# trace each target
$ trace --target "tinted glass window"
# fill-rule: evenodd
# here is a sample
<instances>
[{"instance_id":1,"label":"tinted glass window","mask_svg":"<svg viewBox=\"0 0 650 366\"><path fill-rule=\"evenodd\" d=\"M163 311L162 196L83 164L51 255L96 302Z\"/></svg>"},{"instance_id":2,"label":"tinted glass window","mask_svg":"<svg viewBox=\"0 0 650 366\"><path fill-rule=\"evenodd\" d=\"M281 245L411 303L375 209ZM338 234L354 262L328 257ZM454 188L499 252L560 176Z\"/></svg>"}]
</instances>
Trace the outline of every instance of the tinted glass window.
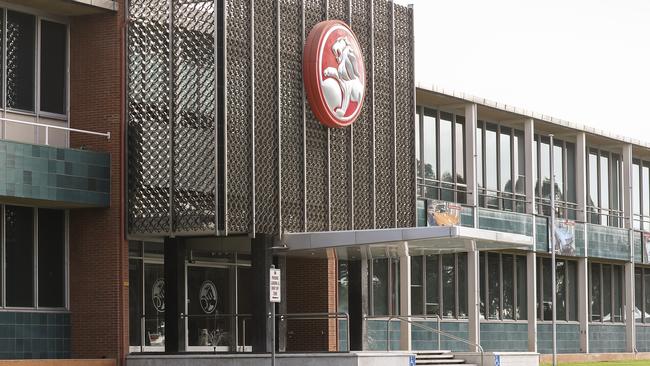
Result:
<instances>
[{"instance_id":1,"label":"tinted glass window","mask_svg":"<svg viewBox=\"0 0 650 366\"><path fill-rule=\"evenodd\" d=\"M443 311L443 317L451 318L456 316L455 311L455 256L451 254L449 255L442 255L442 265L443 303L444 308Z\"/></svg>"},{"instance_id":2,"label":"tinted glass window","mask_svg":"<svg viewBox=\"0 0 650 366\"><path fill-rule=\"evenodd\" d=\"M554 147L553 155L554 163L554 180L556 190L555 194L557 199L564 201L565 199L564 189L563 158L563 147L556 144Z\"/></svg>"},{"instance_id":3,"label":"tinted glass window","mask_svg":"<svg viewBox=\"0 0 650 366\"><path fill-rule=\"evenodd\" d=\"M498 319L500 316L500 293L501 289L500 282L499 254L495 253L488 253L488 302L489 310L488 314L490 319Z\"/></svg>"},{"instance_id":4,"label":"tinted glass window","mask_svg":"<svg viewBox=\"0 0 650 366\"><path fill-rule=\"evenodd\" d=\"M389 287L388 264L388 259L374 259L373 262L372 284L373 288L373 315L388 315L388 291Z\"/></svg>"},{"instance_id":5,"label":"tinted glass window","mask_svg":"<svg viewBox=\"0 0 650 366\"><path fill-rule=\"evenodd\" d=\"M65 89L67 29L65 25L46 21L42 21L41 26L41 69L40 80L41 84L40 91L40 107L42 111L60 114L65 114L66 110L66 91Z\"/></svg>"},{"instance_id":6,"label":"tinted glass window","mask_svg":"<svg viewBox=\"0 0 650 366\"><path fill-rule=\"evenodd\" d=\"M7 306L16 307L30 307L34 306L34 239L33 212L32 208L12 206L6 206L6 264L7 268L6 279L6 284L7 288L6 295Z\"/></svg>"},{"instance_id":7,"label":"tinted glass window","mask_svg":"<svg viewBox=\"0 0 650 366\"><path fill-rule=\"evenodd\" d=\"M425 109L423 124L423 140L424 166L425 178L432 179L437 179L436 155L436 111Z\"/></svg>"},{"instance_id":8,"label":"tinted glass window","mask_svg":"<svg viewBox=\"0 0 650 366\"><path fill-rule=\"evenodd\" d=\"M517 302L516 313L517 319L527 319L527 276L527 262L526 257L520 256L516 256L517 282Z\"/></svg>"},{"instance_id":9,"label":"tinted glass window","mask_svg":"<svg viewBox=\"0 0 650 366\"><path fill-rule=\"evenodd\" d=\"M514 256L505 254L502 256L503 286L503 315L502 319L514 319L514 301L515 303L514 294L515 287L514 284L515 279L514 272Z\"/></svg>"},{"instance_id":10,"label":"tinted glass window","mask_svg":"<svg viewBox=\"0 0 650 366\"><path fill-rule=\"evenodd\" d=\"M64 211L58 210L38 209L38 283L39 297L38 295L39 306L46 307L64 307L65 285L65 216Z\"/></svg>"},{"instance_id":11,"label":"tinted glass window","mask_svg":"<svg viewBox=\"0 0 650 366\"><path fill-rule=\"evenodd\" d=\"M35 16L12 11L7 11L7 24L7 107L23 110L34 111L34 91L35 35Z\"/></svg>"},{"instance_id":12,"label":"tinted glass window","mask_svg":"<svg viewBox=\"0 0 650 366\"><path fill-rule=\"evenodd\" d=\"M440 315L439 296L439 256L435 255L426 256L426 314L431 315Z\"/></svg>"}]
</instances>

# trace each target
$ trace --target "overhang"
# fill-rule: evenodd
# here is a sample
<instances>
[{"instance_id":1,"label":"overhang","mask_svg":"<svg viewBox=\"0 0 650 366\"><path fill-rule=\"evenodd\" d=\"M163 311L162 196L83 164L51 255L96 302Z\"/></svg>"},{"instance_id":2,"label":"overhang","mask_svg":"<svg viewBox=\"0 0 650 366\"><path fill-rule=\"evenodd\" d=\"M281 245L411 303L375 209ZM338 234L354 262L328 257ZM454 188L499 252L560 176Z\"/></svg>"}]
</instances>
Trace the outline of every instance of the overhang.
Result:
<instances>
[{"instance_id":1,"label":"overhang","mask_svg":"<svg viewBox=\"0 0 650 366\"><path fill-rule=\"evenodd\" d=\"M441 226L386 229L321 232L283 233L282 244L286 246L289 251L316 251L324 249L333 249L362 246L383 246L390 247L404 243L407 243L411 253L417 252L419 254L460 251L465 251L475 248L482 250L500 250L509 249L534 250L534 241L532 236L458 226L445 227Z\"/></svg>"},{"instance_id":2,"label":"overhang","mask_svg":"<svg viewBox=\"0 0 650 366\"><path fill-rule=\"evenodd\" d=\"M118 11L118 5L116 1L112 0L5 0L6 2L30 8L38 9L53 14L63 16L76 16L94 14L110 11Z\"/></svg>"}]
</instances>

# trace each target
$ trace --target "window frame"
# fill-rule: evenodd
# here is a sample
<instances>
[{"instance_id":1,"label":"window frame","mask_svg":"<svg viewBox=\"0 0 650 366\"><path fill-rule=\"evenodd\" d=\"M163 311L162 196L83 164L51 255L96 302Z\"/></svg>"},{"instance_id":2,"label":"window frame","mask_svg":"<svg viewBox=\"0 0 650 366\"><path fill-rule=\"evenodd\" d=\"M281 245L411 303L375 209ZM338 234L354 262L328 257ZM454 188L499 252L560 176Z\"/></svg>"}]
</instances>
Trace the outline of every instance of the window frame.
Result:
<instances>
[{"instance_id":1,"label":"window frame","mask_svg":"<svg viewBox=\"0 0 650 366\"><path fill-rule=\"evenodd\" d=\"M544 262L548 260L548 265L551 266L551 257L542 256L538 256L536 262L537 279L536 290L537 290L536 297L536 318L538 322L545 322L552 321L552 319L544 320L544 310L543 306L544 300L544 278L543 274ZM576 305L572 304L580 302L569 289L570 286L565 286L564 291L565 304L564 309L564 320L558 320L556 311L556 321L568 323L575 323L579 322L579 306L576 306L578 310L575 315L575 319L570 319L572 314L571 309ZM557 263L562 262L564 263L563 267L565 279L571 279L570 272L570 267L569 263L573 263L576 267L575 285L578 286L578 278L579 274L577 271L578 261L573 259L557 257L556 260L556 272L557 270Z\"/></svg>"},{"instance_id":2,"label":"window frame","mask_svg":"<svg viewBox=\"0 0 650 366\"><path fill-rule=\"evenodd\" d=\"M2 262L2 285L0 303L0 312L7 310L11 311L18 310L44 311L53 312L67 312L70 308L70 290L69 239L69 209L60 210L64 212L64 276L63 293L64 307L50 307L40 306L39 301L38 287L39 283L38 272L38 243L39 245L38 221L39 207L28 207L32 210L33 220L33 229L32 233L33 239L33 257L32 261L33 265L33 306L29 307L25 307L7 306L6 279L7 279L6 256L6 205L0 205L0 220L2 220L0 240L0 259Z\"/></svg>"},{"instance_id":3,"label":"window frame","mask_svg":"<svg viewBox=\"0 0 650 366\"><path fill-rule=\"evenodd\" d=\"M535 213L542 216L550 217L550 191L549 198L544 198L543 183L538 181L542 177L541 166L542 157L541 152L541 144L545 143L549 145L549 170L551 165L550 159L554 157L554 151L555 147L559 147L562 152L562 190L563 199L555 198L556 212L556 217L573 220L577 219L578 206L577 202L570 201L568 191L572 190L573 196L577 199L577 181L574 181L572 186L569 180L568 158L570 150L569 145L573 150L574 166L577 158L576 142L557 139L553 138L553 146L550 145L550 137L543 135L535 134L533 148L535 152L534 157L535 162L534 171L535 184L534 189ZM550 175L554 175L554 171L550 171Z\"/></svg>"},{"instance_id":4,"label":"window frame","mask_svg":"<svg viewBox=\"0 0 650 366\"><path fill-rule=\"evenodd\" d=\"M462 260L462 254L465 254L464 258L467 266L467 254L463 252L461 253L448 253L412 256L411 262L419 260L421 268L421 284L417 285L411 284L409 291L412 295L413 288L422 288L422 294L421 296L422 300L417 312L413 311L415 303L411 305L412 315L416 316L438 318L446 320L464 320L468 319L468 314L464 317L460 316L461 307L459 291L467 291L467 282L464 286L460 283L459 268L459 264ZM442 275L443 269L442 255L453 255L454 259L454 268L453 272L454 280L454 315L451 317L443 316L444 306L444 288ZM427 314L427 257L431 256L437 257L437 268L434 270L438 273L436 282L438 303L438 314ZM466 274L466 280L470 281ZM464 310L468 311L467 305Z\"/></svg>"},{"instance_id":5,"label":"window frame","mask_svg":"<svg viewBox=\"0 0 650 366\"><path fill-rule=\"evenodd\" d=\"M524 307L523 317L518 317L517 309L519 304L518 263L520 260L527 264L527 259L525 255L506 252L496 252L487 251L479 253L485 264L482 272L479 264L479 303L483 303L483 310L478 310L482 321L497 322L528 322L527 315L528 300L526 296L526 303ZM488 299L490 295L489 282L489 254L497 254L499 259L498 268L499 266L499 310L497 318L489 318L490 308ZM512 318L504 318L504 288L503 257L508 256L512 257L512 278L513 284L512 301L513 299L512 307L513 311ZM527 289L527 283L523 283L523 287ZM485 294L482 293L481 288L485 288ZM526 282L527 282L528 271L526 269Z\"/></svg>"},{"instance_id":6,"label":"window frame","mask_svg":"<svg viewBox=\"0 0 650 366\"><path fill-rule=\"evenodd\" d=\"M622 168L623 167L621 154L588 146L586 149L586 174L587 210L586 214L587 222L600 225L614 227L623 227L624 217L623 209ZM595 155L597 159L597 179L596 186L598 202L592 206L588 204L590 191L592 187L592 183L590 178L591 170L589 162L590 155ZM608 188L608 208L603 208L601 200L603 195L601 183L602 181L602 158L607 158ZM612 208L613 204L613 197L616 197L618 208ZM617 192L612 192L615 178L617 180L616 184ZM603 216L606 216L606 223L603 223ZM618 167L615 166L614 161L618 161Z\"/></svg>"},{"instance_id":7,"label":"window frame","mask_svg":"<svg viewBox=\"0 0 650 366\"><path fill-rule=\"evenodd\" d=\"M467 133L467 125L464 115L443 109L420 105L416 105L415 135L420 139L415 143L420 145L416 159L420 163L416 165L417 197L426 200L443 200L443 191L447 191L452 193L454 198L452 202L462 204L467 204L467 172L466 168L467 164L467 150L464 145L462 151L463 170L462 175L464 183L459 182L458 177L458 167L456 163L459 158L456 154L458 150L457 141L458 141L457 130L457 124L462 125L462 131L463 135L461 141L465 142L465 137ZM441 143L440 129L441 113L449 114L452 116L451 121L451 145L452 157L451 155L453 182L447 182L443 181L440 175L441 162L440 155ZM425 171L424 156L425 149L424 122L425 115L431 117L435 117L435 153L436 175L435 179L425 178ZM432 197L428 197L428 190L434 191Z\"/></svg>"},{"instance_id":8,"label":"window frame","mask_svg":"<svg viewBox=\"0 0 650 366\"><path fill-rule=\"evenodd\" d=\"M624 291L621 291L620 303L621 305L621 321L615 321L614 313L615 298L615 293L614 289L617 287L614 282L615 278L614 273L615 268L618 268L621 282L619 288L623 289L626 282L623 265L609 262L600 262L588 261L588 283L589 297L588 320L589 323L613 324L624 324L624 310L626 305L625 300L625 295ZM593 320L592 281L592 265L598 265L599 269L599 282L601 286L599 293L599 308L600 312L599 316L599 320ZM604 308L605 302L603 281L604 283L604 269L607 265L610 269L610 299L608 299L611 311L610 312L610 320L606 321L604 320L605 312Z\"/></svg>"}]
</instances>

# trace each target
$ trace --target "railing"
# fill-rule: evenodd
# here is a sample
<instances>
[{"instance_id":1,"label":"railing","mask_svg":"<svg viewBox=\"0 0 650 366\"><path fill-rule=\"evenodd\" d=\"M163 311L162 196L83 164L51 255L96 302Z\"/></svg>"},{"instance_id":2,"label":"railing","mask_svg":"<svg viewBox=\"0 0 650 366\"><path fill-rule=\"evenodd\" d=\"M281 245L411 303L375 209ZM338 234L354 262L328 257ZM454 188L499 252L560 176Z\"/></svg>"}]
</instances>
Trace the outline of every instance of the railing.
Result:
<instances>
[{"instance_id":1,"label":"railing","mask_svg":"<svg viewBox=\"0 0 650 366\"><path fill-rule=\"evenodd\" d=\"M6 136L6 122L12 123L33 126L37 128L45 128L45 145L49 145L49 129L61 130L69 132L73 132L85 134L106 137L109 141L111 137L111 132L104 133L65 127L45 124L33 122L23 121L5 118L0 117L0 121L4 122L3 129L3 138L7 137Z\"/></svg>"},{"instance_id":2,"label":"railing","mask_svg":"<svg viewBox=\"0 0 650 366\"><path fill-rule=\"evenodd\" d=\"M252 314L237 313L227 314L213 314L180 314L181 319L201 318L214 320L216 322L221 319L231 319L235 321L235 338L234 346L236 352L239 352L240 347L239 336L239 320L242 319L242 335L241 346L243 350L246 345L246 321L252 318ZM216 354L218 345L213 339L212 344L206 347L211 347ZM208 334L207 337L221 336L220 332L215 327L214 334ZM187 347L195 347L188 344Z\"/></svg>"},{"instance_id":3,"label":"railing","mask_svg":"<svg viewBox=\"0 0 650 366\"><path fill-rule=\"evenodd\" d=\"M468 340L455 336L451 334L416 322L411 319L415 318L426 319L426 317L403 316L394 315L387 317L387 329L386 333L387 345L387 351L390 352L390 333L389 335L390 323L394 320L403 321L419 328L427 330L436 333L438 336L438 349L440 349L440 336L444 336L449 338L460 342L477 348L481 356L481 366L483 366L484 362L484 349L480 344L472 342ZM441 317L437 316L438 320L438 328L440 328L440 318ZM367 316L366 319L370 319Z\"/></svg>"}]
</instances>

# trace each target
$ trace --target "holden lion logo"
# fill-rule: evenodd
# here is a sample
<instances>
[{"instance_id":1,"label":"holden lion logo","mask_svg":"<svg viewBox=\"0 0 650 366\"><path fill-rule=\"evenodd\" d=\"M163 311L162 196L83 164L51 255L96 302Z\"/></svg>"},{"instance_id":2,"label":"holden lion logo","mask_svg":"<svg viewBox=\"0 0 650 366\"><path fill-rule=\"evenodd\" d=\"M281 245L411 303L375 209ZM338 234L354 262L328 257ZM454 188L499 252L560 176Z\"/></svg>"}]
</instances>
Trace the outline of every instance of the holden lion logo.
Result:
<instances>
[{"instance_id":1,"label":"holden lion logo","mask_svg":"<svg viewBox=\"0 0 650 366\"><path fill-rule=\"evenodd\" d=\"M158 312L165 312L165 282L163 278L159 278L154 281L152 288L152 300L154 308Z\"/></svg>"},{"instance_id":2,"label":"holden lion logo","mask_svg":"<svg viewBox=\"0 0 650 366\"><path fill-rule=\"evenodd\" d=\"M362 108L365 91L365 67L360 47L355 35L346 24L338 20L331 20L318 23L310 32L305 46L303 58L303 77L308 101L315 116L323 125L333 128L345 127L351 125L357 118Z\"/></svg>"},{"instance_id":3,"label":"holden lion logo","mask_svg":"<svg viewBox=\"0 0 650 366\"><path fill-rule=\"evenodd\" d=\"M214 312L216 308L217 304L217 292L216 287L212 281L207 280L202 283L199 296L201 307L205 314L210 314Z\"/></svg>"}]
</instances>

